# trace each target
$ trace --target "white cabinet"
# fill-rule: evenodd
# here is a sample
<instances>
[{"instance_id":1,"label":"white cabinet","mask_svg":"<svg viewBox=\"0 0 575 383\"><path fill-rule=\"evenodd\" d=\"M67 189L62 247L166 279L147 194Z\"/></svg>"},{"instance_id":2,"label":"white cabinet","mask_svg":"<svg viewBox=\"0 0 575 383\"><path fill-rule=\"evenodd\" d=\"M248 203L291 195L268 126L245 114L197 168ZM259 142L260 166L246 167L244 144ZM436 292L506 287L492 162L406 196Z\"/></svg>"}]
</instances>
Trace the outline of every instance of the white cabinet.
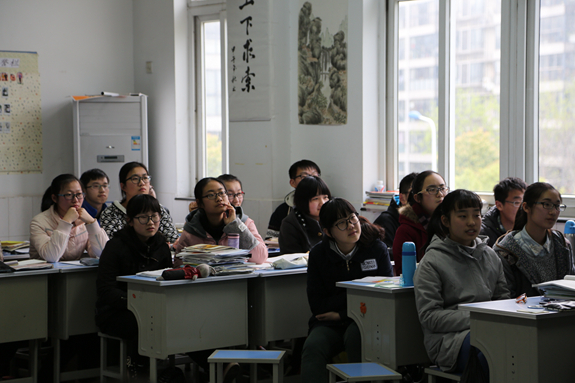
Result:
<instances>
[{"instance_id":1,"label":"white cabinet","mask_svg":"<svg viewBox=\"0 0 575 383\"><path fill-rule=\"evenodd\" d=\"M119 170L127 162L136 161L148 165L147 114L147 95L142 95L130 96L100 97L73 100L74 137L74 172L79 177L84 171L94 168L98 168L104 171L110 179L110 186L109 201L120 200L121 196L119 181Z\"/></svg>"}]
</instances>

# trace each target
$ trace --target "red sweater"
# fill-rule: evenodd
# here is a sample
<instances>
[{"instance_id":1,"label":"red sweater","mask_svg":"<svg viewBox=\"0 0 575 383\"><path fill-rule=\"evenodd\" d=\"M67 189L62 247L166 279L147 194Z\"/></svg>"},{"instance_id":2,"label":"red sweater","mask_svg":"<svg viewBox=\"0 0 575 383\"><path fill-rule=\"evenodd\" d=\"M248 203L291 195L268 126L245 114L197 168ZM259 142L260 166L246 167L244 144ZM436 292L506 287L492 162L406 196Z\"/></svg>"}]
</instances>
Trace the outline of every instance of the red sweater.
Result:
<instances>
[{"instance_id":1,"label":"red sweater","mask_svg":"<svg viewBox=\"0 0 575 383\"><path fill-rule=\"evenodd\" d=\"M417 202L413 205L407 205L399 209L399 221L400 225L396 231L393 246L394 271L396 275L400 275L402 272L402 246L404 242L412 242L415 244L417 253L417 262L420 261L424 254L423 247L426 243L428 238L427 231L422 222L427 223L427 217L426 217L422 207Z\"/></svg>"}]
</instances>

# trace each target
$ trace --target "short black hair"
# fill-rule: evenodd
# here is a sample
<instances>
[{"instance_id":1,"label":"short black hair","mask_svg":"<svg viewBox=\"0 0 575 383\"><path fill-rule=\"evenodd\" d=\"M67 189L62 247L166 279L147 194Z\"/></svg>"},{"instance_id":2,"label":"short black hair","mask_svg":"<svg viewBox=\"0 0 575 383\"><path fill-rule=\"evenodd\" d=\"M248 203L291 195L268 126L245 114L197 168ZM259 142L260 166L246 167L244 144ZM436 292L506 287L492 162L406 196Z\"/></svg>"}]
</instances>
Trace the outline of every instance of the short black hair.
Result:
<instances>
[{"instance_id":1,"label":"short black hair","mask_svg":"<svg viewBox=\"0 0 575 383\"><path fill-rule=\"evenodd\" d=\"M291 165L289 169L289 175L290 179L294 179L297 175L297 170L300 169L306 169L311 168L316 170L319 176L321 176L321 171L318 165L314 162L310 160L303 159L301 160L296 162Z\"/></svg>"},{"instance_id":2,"label":"short black hair","mask_svg":"<svg viewBox=\"0 0 575 383\"><path fill-rule=\"evenodd\" d=\"M294 195L294 203L297 209L305 214L309 214L309 201L314 197L318 195L327 195L331 201L331 193L327 185L320 177L314 176L309 176L304 178L303 178L296 188Z\"/></svg>"},{"instance_id":3,"label":"short black hair","mask_svg":"<svg viewBox=\"0 0 575 383\"><path fill-rule=\"evenodd\" d=\"M202 201L203 191L204 187L211 181L215 181L222 185L222 186L226 192L227 190L223 181L217 178L211 177L207 177L202 179L195 185L194 191L194 195L198 206L201 207L203 206L203 199Z\"/></svg>"},{"instance_id":4,"label":"short black hair","mask_svg":"<svg viewBox=\"0 0 575 383\"><path fill-rule=\"evenodd\" d=\"M119 178L120 186L126 183L128 174L130 173L130 171L138 167L142 167L147 172L145 173L149 175L149 173L147 167L142 163L133 161L128 163L124 164L120 170L119 174ZM122 196L122 200L121 202L125 201L126 197L125 191L121 190Z\"/></svg>"},{"instance_id":5,"label":"short black hair","mask_svg":"<svg viewBox=\"0 0 575 383\"><path fill-rule=\"evenodd\" d=\"M223 174L216 178L219 180L225 182L231 182L235 181L239 182L241 188L243 191L243 186L241 180L235 176L230 174Z\"/></svg>"},{"instance_id":6,"label":"short black hair","mask_svg":"<svg viewBox=\"0 0 575 383\"><path fill-rule=\"evenodd\" d=\"M517 190L524 191L527 189L527 185L522 179L515 177L508 177L496 184L493 190L494 196L495 201L503 202L507 199L508 195L511 190Z\"/></svg>"},{"instance_id":7,"label":"short black hair","mask_svg":"<svg viewBox=\"0 0 575 383\"><path fill-rule=\"evenodd\" d=\"M133 220L135 216L141 213L153 212L161 214L161 207L157 199L152 196L148 194L140 194L142 195L137 195L130 199L127 205L126 209L126 213L127 221L129 222Z\"/></svg>"},{"instance_id":8,"label":"short black hair","mask_svg":"<svg viewBox=\"0 0 575 383\"><path fill-rule=\"evenodd\" d=\"M100 169L96 168L85 171L82 175L81 174L80 180L83 187L86 188L89 182L93 180L97 180L103 178L107 179L107 180L109 184L109 178L105 172Z\"/></svg>"},{"instance_id":9,"label":"short black hair","mask_svg":"<svg viewBox=\"0 0 575 383\"><path fill-rule=\"evenodd\" d=\"M399 187L399 192L402 194L408 194L411 187L413 181L416 177L418 173L414 172L412 172L404 177L400 182Z\"/></svg>"}]
</instances>

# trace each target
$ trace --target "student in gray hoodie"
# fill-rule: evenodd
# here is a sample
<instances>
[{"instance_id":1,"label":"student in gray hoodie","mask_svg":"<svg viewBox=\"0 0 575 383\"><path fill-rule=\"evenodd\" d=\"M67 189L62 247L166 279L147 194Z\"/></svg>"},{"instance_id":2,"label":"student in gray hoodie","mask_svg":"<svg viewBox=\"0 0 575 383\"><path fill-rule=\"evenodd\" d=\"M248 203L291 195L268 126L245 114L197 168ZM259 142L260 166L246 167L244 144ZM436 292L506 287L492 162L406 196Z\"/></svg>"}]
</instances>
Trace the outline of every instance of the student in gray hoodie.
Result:
<instances>
[{"instance_id":1,"label":"student in gray hoodie","mask_svg":"<svg viewBox=\"0 0 575 383\"><path fill-rule=\"evenodd\" d=\"M469 312L458 310L458 304L503 299L508 299L509 295L501 261L495 253L487 244L487 237L480 235L482 201L475 193L465 190L456 190L446 196L431 217L428 229L428 236L431 240L414 276L415 296L419 318L423 329L425 346L430 359L444 371L462 372L466 366L470 351L470 321ZM488 367L484 356L479 352L478 357L484 371L488 374Z\"/></svg>"}]
</instances>

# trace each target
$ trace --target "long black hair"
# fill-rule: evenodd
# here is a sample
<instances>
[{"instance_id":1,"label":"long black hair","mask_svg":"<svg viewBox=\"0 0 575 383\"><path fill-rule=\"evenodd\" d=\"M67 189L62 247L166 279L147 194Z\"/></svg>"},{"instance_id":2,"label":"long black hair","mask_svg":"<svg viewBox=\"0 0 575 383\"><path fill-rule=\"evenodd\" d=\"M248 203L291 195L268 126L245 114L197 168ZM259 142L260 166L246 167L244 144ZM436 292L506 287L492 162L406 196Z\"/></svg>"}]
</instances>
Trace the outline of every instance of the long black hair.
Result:
<instances>
[{"instance_id":1,"label":"long black hair","mask_svg":"<svg viewBox=\"0 0 575 383\"><path fill-rule=\"evenodd\" d=\"M481 198L475 193L471 191L463 189L458 189L446 195L443 200L434 211L431 217L427 228L428 240L424 247L424 251L432 240L434 235L436 235L442 239L445 239L449 234L449 229L441 222L441 217L445 216L450 219L452 211L469 208L477 208L481 210L483 206Z\"/></svg>"},{"instance_id":2,"label":"long black hair","mask_svg":"<svg viewBox=\"0 0 575 383\"><path fill-rule=\"evenodd\" d=\"M323 205L320 211L320 219L319 221L322 227L330 233L330 237L324 234L323 240L329 240L334 241L333 237L331 236L334 229L334 225L338 220L346 218L353 214L358 215L361 227L361 234L358 241L361 246L369 247L374 241L379 240L383 241L385 234L385 229L373 224L363 216L359 216L356 210L350 202L342 198L334 198Z\"/></svg>"},{"instance_id":3,"label":"long black hair","mask_svg":"<svg viewBox=\"0 0 575 383\"><path fill-rule=\"evenodd\" d=\"M408 203L411 205L418 202L415 199L415 195L421 192L426 178L430 175L435 174L439 175L443 180L444 178L439 173L432 170L427 170L417 174L413 180L411 184L411 190L408 196Z\"/></svg>"},{"instance_id":4,"label":"long black hair","mask_svg":"<svg viewBox=\"0 0 575 383\"><path fill-rule=\"evenodd\" d=\"M194 194L198 207L202 208L204 206L203 199L203 190L204 188L209 182L214 181L218 183L223 187L224 191L227 191L226 187L223 181L217 178L211 177L207 177L202 179L195 185L194 192Z\"/></svg>"},{"instance_id":5,"label":"long black hair","mask_svg":"<svg viewBox=\"0 0 575 383\"><path fill-rule=\"evenodd\" d=\"M308 176L301 180L296 189L294 195L294 203L297 209L301 212L309 215L309 201L314 197L318 195L327 195L330 200L332 197L328 185L319 177L315 176Z\"/></svg>"},{"instance_id":6,"label":"long black hair","mask_svg":"<svg viewBox=\"0 0 575 383\"><path fill-rule=\"evenodd\" d=\"M513 230L522 230L526 224L528 219L527 214L523 208L523 203L531 209L541 196L544 193L549 190L556 190L559 196L562 203L562 198L560 193L551 184L542 182L537 182L528 186L525 190L523 198L523 202L521 206L518 210L516 214Z\"/></svg>"},{"instance_id":7,"label":"long black hair","mask_svg":"<svg viewBox=\"0 0 575 383\"><path fill-rule=\"evenodd\" d=\"M61 174L53 179L51 184L46 190L42 198L41 203L41 212L48 210L52 205L57 204L53 201L52 196L57 195L61 193L62 187L74 181L78 182L80 186L82 185L76 176L69 174Z\"/></svg>"}]
</instances>

